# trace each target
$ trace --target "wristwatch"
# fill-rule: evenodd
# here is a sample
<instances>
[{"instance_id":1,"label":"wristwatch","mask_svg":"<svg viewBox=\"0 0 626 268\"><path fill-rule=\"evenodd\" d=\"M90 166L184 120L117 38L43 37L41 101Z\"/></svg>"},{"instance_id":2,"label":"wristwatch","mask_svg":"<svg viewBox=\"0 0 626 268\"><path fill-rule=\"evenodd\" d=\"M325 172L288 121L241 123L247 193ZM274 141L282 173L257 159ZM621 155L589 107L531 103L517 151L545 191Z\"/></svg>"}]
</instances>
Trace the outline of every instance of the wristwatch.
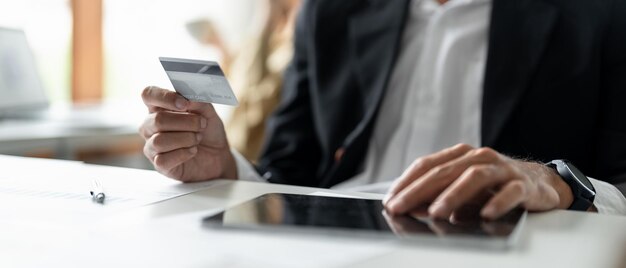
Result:
<instances>
[{"instance_id":1,"label":"wristwatch","mask_svg":"<svg viewBox=\"0 0 626 268\"><path fill-rule=\"evenodd\" d=\"M593 204L596 192L593 186L587 177L567 160L553 160L545 165L555 170L560 176L570 187L572 191L574 199L571 206L567 209L571 210L582 211L587 211Z\"/></svg>"}]
</instances>

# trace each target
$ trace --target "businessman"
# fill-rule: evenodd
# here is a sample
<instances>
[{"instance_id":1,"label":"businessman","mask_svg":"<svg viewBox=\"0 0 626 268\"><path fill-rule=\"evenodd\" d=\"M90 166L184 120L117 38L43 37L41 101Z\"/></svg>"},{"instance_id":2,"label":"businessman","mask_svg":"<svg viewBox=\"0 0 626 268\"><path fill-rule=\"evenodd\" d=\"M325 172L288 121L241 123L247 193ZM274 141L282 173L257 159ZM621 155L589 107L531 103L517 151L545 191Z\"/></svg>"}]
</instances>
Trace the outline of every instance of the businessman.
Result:
<instances>
[{"instance_id":1,"label":"businessman","mask_svg":"<svg viewBox=\"0 0 626 268\"><path fill-rule=\"evenodd\" d=\"M160 173L185 182L223 178L260 180L277 183L323 187L352 187L394 180L384 201L387 210L393 214L409 213L417 207L426 206L433 217L448 218L463 205L477 202L482 205L481 216L492 219L520 206L532 211L567 209L626 214L626 199L613 185L626 181L626 72L626 1L613 0L312 0L304 3L296 25L294 58L285 75L282 103L268 124L267 143L258 165L254 167L228 146L222 123L210 104L190 102L170 91L154 87L145 88L142 97L150 112L139 132L146 140L144 152Z\"/></svg>"}]
</instances>

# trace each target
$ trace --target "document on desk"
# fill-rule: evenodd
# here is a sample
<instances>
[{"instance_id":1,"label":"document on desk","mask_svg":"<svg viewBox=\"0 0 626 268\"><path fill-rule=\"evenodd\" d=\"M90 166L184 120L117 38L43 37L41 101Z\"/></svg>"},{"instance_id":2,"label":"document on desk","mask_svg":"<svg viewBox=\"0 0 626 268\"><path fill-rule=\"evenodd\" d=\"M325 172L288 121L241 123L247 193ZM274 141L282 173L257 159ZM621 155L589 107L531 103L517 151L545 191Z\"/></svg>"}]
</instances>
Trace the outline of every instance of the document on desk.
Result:
<instances>
[{"instance_id":1,"label":"document on desk","mask_svg":"<svg viewBox=\"0 0 626 268\"><path fill-rule=\"evenodd\" d=\"M134 203L144 205L162 201L190 193L213 186L215 182L211 181L192 183L182 183L166 177L154 171L94 165L84 165L83 171L87 173L83 177L94 177L94 173L98 176L103 185L104 190L107 195L105 205L111 204L113 205L129 203Z\"/></svg>"},{"instance_id":2,"label":"document on desk","mask_svg":"<svg viewBox=\"0 0 626 268\"><path fill-rule=\"evenodd\" d=\"M33 220L58 221L72 223L90 221L114 212L162 201L209 187L214 183L208 182L185 184L167 178L153 171L91 165L84 164L79 162L4 156L0 156L0 222L23 220L28 222ZM107 196L103 204L93 202L90 193L94 179L99 179Z\"/></svg>"}]
</instances>

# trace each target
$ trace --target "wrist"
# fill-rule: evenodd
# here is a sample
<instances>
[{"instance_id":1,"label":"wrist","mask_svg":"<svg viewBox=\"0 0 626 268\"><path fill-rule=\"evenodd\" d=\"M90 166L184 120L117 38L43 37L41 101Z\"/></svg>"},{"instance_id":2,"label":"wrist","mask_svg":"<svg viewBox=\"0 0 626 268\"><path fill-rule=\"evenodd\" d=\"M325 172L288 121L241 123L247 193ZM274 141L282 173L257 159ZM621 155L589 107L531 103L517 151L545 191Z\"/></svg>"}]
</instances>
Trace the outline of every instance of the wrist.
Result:
<instances>
[{"instance_id":1,"label":"wrist","mask_svg":"<svg viewBox=\"0 0 626 268\"><path fill-rule=\"evenodd\" d=\"M230 150L229 148L225 153L224 159L223 172L221 177L224 178L231 179L235 179L235 181L238 177L237 166L236 161L233 155Z\"/></svg>"},{"instance_id":2,"label":"wrist","mask_svg":"<svg viewBox=\"0 0 626 268\"><path fill-rule=\"evenodd\" d=\"M569 209L573 202L574 196L571 187L566 183L556 170L552 169L552 168L541 165L548 179L547 180L552 187L557 193L559 197L559 203L557 208L562 209Z\"/></svg>"}]
</instances>

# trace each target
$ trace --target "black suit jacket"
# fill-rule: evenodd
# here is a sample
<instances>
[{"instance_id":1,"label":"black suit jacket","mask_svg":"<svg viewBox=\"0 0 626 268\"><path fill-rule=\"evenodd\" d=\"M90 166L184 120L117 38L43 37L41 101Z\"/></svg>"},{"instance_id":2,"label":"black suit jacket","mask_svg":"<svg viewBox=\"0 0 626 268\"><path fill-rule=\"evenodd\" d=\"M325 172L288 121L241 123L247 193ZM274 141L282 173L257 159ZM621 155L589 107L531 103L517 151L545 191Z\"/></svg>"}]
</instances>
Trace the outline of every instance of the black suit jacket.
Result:
<instances>
[{"instance_id":1,"label":"black suit jacket","mask_svg":"<svg viewBox=\"0 0 626 268\"><path fill-rule=\"evenodd\" d=\"M543 161L554 159L569 159L587 175L613 183L626 182L626 56L626 0L493 0L486 71L484 79L481 134L482 144L508 155ZM352 177L361 170L375 120L394 120L394 118L376 118L385 90L397 90L387 86L399 49L399 42L407 16L410 0L312 0L304 3L297 22L295 40L295 57L285 76L282 103L268 125L267 142L258 166L259 172L272 182L323 187L329 187Z\"/></svg>"}]
</instances>

